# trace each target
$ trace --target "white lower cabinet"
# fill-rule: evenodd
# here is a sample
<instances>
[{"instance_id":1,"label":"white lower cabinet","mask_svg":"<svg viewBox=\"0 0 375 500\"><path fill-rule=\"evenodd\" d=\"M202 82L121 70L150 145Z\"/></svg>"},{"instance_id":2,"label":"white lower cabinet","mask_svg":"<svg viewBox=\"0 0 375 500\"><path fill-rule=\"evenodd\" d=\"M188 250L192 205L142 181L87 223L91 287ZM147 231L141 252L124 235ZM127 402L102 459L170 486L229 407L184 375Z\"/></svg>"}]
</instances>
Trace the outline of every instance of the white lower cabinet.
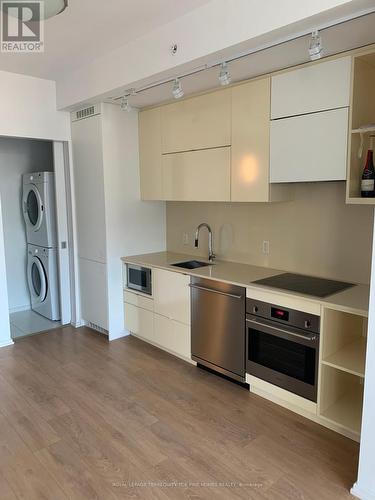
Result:
<instances>
[{"instance_id":1,"label":"white lower cabinet","mask_svg":"<svg viewBox=\"0 0 375 500\"><path fill-rule=\"evenodd\" d=\"M153 285L154 309L155 313L177 321L184 324L190 324L190 276L177 272L160 269L153 269Z\"/></svg>"},{"instance_id":2,"label":"white lower cabinet","mask_svg":"<svg viewBox=\"0 0 375 500\"><path fill-rule=\"evenodd\" d=\"M190 359L191 355L190 326L157 314L154 314L154 340L157 345L182 357Z\"/></svg>"},{"instance_id":3,"label":"white lower cabinet","mask_svg":"<svg viewBox=\"0 0 375 500\"><path fill-rule=\"evenodd\" d=\"M153 312L134 305L129 303L124 302L124 312L125 326L126 330L151 342L155 341L154 340L154 316Z\"/></svg>"},{"instance_id":4,"label":"white lower cabinet","mask_svg":"<svg viewBox=\"0 0 375 500\"><path fill-rule=\"evenodd\" d=\"M153 279L153 296L150 297L124 289L124 311L125 329L137 336L165 350L190 361L191 356L190 311L190 276L181 273L158 269L153 269L152 273Z\"/></svg>"}]
</instances>

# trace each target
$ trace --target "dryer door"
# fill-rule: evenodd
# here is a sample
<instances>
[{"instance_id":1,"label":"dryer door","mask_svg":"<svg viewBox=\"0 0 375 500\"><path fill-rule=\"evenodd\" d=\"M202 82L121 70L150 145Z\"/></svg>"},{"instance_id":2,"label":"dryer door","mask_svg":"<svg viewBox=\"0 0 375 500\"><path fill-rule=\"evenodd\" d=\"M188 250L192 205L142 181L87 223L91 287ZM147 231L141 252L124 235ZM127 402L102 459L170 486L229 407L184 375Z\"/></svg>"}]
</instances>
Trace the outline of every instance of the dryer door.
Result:
<instances>
[{"instance_id":1,"label":"dryer door","mask_svg":"<svg viewBox=\"0 0 375 500\"><path fill-rule=\"evenodd\" d=\"M32 184L25 187L23 199L23 208L24 218L27 226L34 231L38 231L42 225L43 219L44 209L42 199L37 187Z\"/></svg>"},{"instance_id":2,"label":"dryer door","mask_svg":"<svg viewBox=\"0 0 375 500\"><path fill-rule=\"evenodd\" d=\"M30 292L32 296L32 302L34 305L42 302L46 299L48 288L47 276L43 265L41 261L38 257L34 256L29 259L28 266L28 281Z\"/></svg>"}]
</instances>

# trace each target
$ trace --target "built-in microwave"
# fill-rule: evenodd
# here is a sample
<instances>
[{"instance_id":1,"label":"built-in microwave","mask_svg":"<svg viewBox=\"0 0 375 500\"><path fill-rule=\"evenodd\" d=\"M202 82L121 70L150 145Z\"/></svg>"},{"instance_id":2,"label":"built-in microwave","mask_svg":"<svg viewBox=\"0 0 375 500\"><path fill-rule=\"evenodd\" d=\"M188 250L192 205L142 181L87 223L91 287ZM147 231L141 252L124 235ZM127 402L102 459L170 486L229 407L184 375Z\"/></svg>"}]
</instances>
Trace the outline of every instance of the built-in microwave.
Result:
<instances>
[{"instance_id":1,"label":"built-in microwave","mask_svg":"<svg viewBox=\"0 0 375 500\"><path fill-rule=\"evenodd\" d=\"M150 268L146 268L141 266L131 264L127 264L127 288L134 290L150 295L152 295L152 273Z\"/></svg>"}]
</instances>

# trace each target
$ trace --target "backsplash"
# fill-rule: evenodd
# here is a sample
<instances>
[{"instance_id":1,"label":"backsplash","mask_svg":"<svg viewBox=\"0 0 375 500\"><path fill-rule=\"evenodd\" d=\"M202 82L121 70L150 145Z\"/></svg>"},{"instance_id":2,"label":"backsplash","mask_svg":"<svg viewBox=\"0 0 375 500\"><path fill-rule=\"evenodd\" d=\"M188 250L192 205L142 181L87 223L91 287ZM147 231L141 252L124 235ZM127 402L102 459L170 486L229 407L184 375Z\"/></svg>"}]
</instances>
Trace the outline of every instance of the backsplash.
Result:
<instances>
[{"instance_id":1,"label":"backsplash","mask_svg":"<svg viewBox=\"0 0 375 500\"><path fill-rule=\"evenodd\" d=\"M270 204L187 202L167 202L167 250L207 257L207 231L203 228L200 238L200 246L198 250L194 248L194 233L198 223L205 222L211 225L214 235L214 249L218 259L234 261L324 277L361 283L369 283L370 277L373 218L373 208L368 206L345 205L345 182L331 182L329 183L299 184L295 185L294 201ZM263 241L269 241L270 251L268 255L263 254ZM184 244L184 233L188 234L188 244Z\"/></svg>"}]
</instances>

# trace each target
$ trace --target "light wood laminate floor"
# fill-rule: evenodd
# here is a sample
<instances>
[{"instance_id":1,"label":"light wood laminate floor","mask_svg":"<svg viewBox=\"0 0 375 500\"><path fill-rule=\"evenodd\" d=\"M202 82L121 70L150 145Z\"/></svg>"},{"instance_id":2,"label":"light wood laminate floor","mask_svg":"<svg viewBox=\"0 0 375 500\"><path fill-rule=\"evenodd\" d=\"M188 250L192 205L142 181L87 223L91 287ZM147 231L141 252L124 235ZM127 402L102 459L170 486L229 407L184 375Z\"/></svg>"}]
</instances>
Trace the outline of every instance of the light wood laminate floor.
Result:
<instances>
[{"instance_id":1,"label":"light wood laminate floor","mask_svg":"<svg viewBox=\"0 0 375 500\"><path fill-rule=\"evenodd\" d=\"M356 477L358 447L356 443L258 397L240 387L177 359L132 337L118 340L109 344L105 338L85 328L76 331L69 327L17 341L15 345L0 350L0 500L118 499L257 499L261 500L308 499L329 500L351 498L348 492Z\"/></svg>"}]
</instances>

